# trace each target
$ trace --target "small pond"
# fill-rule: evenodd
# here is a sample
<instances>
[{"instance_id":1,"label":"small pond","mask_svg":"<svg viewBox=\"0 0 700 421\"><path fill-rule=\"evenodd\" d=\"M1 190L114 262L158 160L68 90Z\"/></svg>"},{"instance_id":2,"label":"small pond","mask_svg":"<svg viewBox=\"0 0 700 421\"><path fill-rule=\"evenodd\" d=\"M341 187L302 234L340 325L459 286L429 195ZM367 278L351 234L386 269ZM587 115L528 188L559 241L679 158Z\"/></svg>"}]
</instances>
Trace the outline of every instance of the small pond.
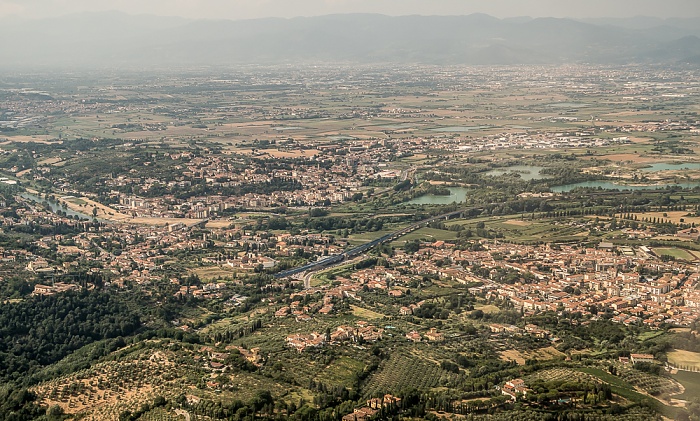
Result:
<instances>
[{"instance_id":1,"label":"small pond","mask_svg":"<svg viewBox=\"0 0 700 421\"><path fill-rule=\"evenodd\" d=\"M454 203L452 202L460 203L465 202L467 196L471 190L464 187L448 187L450 194L449 196L445 195L432 195L430 194L418 197L408 202L408 204L429 205L446 205Z\"/></svg>"}]
</instances>

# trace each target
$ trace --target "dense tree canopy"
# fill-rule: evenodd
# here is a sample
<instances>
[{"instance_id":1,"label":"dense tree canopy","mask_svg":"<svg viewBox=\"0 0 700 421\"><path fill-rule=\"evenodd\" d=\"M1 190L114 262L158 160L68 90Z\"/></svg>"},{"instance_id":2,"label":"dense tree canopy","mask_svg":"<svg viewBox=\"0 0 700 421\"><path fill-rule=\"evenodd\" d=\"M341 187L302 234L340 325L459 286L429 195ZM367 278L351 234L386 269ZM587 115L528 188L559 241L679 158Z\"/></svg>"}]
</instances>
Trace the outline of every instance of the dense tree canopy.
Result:
<instances>
[{"instance_id":1,"label":"dense tree canopy","mask_svg":"<svg viewBox=\"0 0 700 421\"><path fill-rule=\"evenodd\" d=\"M0 337L12 339L0 341L0 377L3 381L27 379L35 370L58 361L70 353L92 342L103 339L131 335L142 325L139 315L130 309L119 296L97 291L83 291L47 297L34 297L15 303L10 303L0 306Z\"/></svg>"}]
</instances>

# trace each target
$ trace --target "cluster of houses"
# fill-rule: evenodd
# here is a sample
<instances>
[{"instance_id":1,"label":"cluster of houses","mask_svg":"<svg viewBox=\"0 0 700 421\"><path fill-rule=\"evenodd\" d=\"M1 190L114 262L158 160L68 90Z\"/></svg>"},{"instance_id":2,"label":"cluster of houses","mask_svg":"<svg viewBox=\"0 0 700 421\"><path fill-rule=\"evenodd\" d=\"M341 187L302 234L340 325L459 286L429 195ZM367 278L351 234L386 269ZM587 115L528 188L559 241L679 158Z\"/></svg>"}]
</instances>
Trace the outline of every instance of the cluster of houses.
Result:
<instances>
[{"instance_id":1,"label":"cluster of houses","mask_svg":"<svg viewBox=\"0 0 700 421\"><path fill-rule=\"evenodd\" d=\"M33 295L52 295L62 293L73 290L79 290L80 286L73 284L69 284L61 282L56 282L51 285L37 284L34 286Z\"/></svg>"},{"instance_id":2,"label":"cluster of houses","mask_svg":"<svg viewBox=\"0 0 700 421\"><path fill-rule=\"evenodd\" d=\"M342 417L342 421L368 421L377 415L382 409L387 408L395 410L400 406L402 399L386 393L382 398L372 398L366 401L366 406L355 408L352 413L347 414Z\"/></svg>"},{"instance_id":3,"label":"cluster of houses","mask_svg":"<svg viewBox=\"0 0 700 421\"><path fill-rule=\"evenodd\" d=\"M327 343L327 337L317 332L313 332L309 334L301 334L299 333L292 335L287 336L286 340L287 346L296 350L300 353L310 348L319 348L323 346Z\"/></svg>"},{"instance_id":4,"label":"cluster of houses","mask_svg":"<svg viewBox=\"0 0 700 421\"><path fill-rule=\"evenodd\" d=\"M482 284L468 289L471 293L492 299L510 302L515 308L527 313L549 311L579 313L596 318L596 313L613 312L612 320L629 325L638 324L654 328L667 324L686 326L697 320L700 304L699 275L694 266L681 262L664 262L639 249L628 256L622 254L614 247L582 248L565 245L555 248L547 246L522 246L482 240L482 249L477 251L455 249L450 243L424 243L417 253L410 256L399 250L387 259L394 269L379 267L364 269L350 274L350 279L338 278L336 286L329 290L311 289L305 293L322 293L361 299L357 294L361 289L385 291L389 295L400 299L408 291L408 285L418 277L428 274L465 284L476 283ZM411 315L426 302L420 301L399 307L399 315ZM507 270L515 275L516 281L512 283L501 282L497 275ZM548 338L549 332L533 329L524 333L537 337ZM639 275L639 267L661 272L661 276ZM474 265L481 268L479 275L472 272ZM484 269L491 275L483 277ZM445 266L444 261L449 261L453 265Z\"/></svg>"},{"instance_id":5,"label":"cluster of houses","mask_svg":"<svg viewBox=\"0 0 700 421\"><path fill-rule=\"evenodd\" d=\"M289 316L294 316L298 322L306 322L312 319L312 314L327 315L333 311L334 307L333 303L335 299L332 295L327 294L324 298L322 302L314 302L306 305L302 305L301 301L294 301L288 306L284 306L277 310L274 315L278 318L283 318Z\"/></svg>"},{"instance_id":6,"label":"cluster of houses","mask_svg":"<svg viewBox=\"0 0 700 421\"><path fill-rule=\"evenodd\" d=\"M432 243L425 243L409 260L401 251L388 260L396 267L401 267L403 275L393 281L395 285L416 275L431 274L465 284L479 282L480 286L469 288L470 292L491 299L508 301L516 308L528 313L563 310L594 316L598 312L613 311L615 321L627 324L642 324L653 328L668 324L686 326L696 320L700 306L700 292L697 288L700 278L695 266L681 262L664 262L640 250L629 256L621 255L616 248L583 248L565 245L555 248L548 246L522 246L482 240L482 249L477 251L456 249L444 245L437 247ZM386 277L380 270L370 269L363 275L367 279ZM497 277L504 272L514 273L515 282L505 284ZM639 275L639 267L663 273L661 276ZM481 268L479 275L472 272L474 265ZM453 265L445 266L444 261L449 261ZM407 307L402 314L410 314ZM490 276L482 276L486 270Z\"/></svg>"},{"instance_id":7,"label":"cluster of houses","mask_svg":"<svg viewBox=\"0 0 700 421\"><path fill-rule=\"evenodd\" d=\"M513 379L506 382L501 388L502 394L508 396L511 400L515 401L522 396L526 396L531 391L526 385L524 379Z\"/></svg>"},{"instance_id":8,"label":"cluster of houses","mask_svg":"<svg viewBox=\"0 0 700 421\"><path fill-rule=\"evenodd\" d=\"M436 328L430 328L429 331L422 334L414 330L410 331L411 332L406 333L405 337L409 340L413 342L420 342L424 340L431 342L441 342L445 340L444 333L438 332Z\"/></svg>"},{"instance_id":9,"label":"cluster of houses","mask_svg":"<svg viewBox=\"0 0 700 421\"><path fill-rule=\"evenodd\" d=\"M174 295L177 297L183 297L190 296L202 298L221 298L223 294L223 291L227 290L228 286L225 282L213 282L204 284L200 287L196 285L181 285L181 281L176 278L171 278L170 282L175 285L179 286L179 290Z\"/></svg>"},{"instance_id":10,"label":"cluster of houses","mask_svg":"<svg viewBox=\"0 0 700 421\"><path fill-rule=\"evenodd\" d=\"M384 333L384 329L376 327L364 321L358 321L355 327L344 325L337 327L335 331L330 333L330 339L331 343L338 343L348 341L361 342L375 342L382 339Z\"/></svg>"},{"instance_id":11,"label":"cluster of houses","mask_svg":"<svg viewBox=\"0 0 700 421\"><path fill-rule=\"evenodd\" d=\"M397 177L393 172L388 172L380 163L389 158L387 154L369 154L369 150L376 142L359 141L360 147L347 146L344 163L335 163L337 148L319 148L313 157L302 157L288 169L269 169L254 161L247 160L243 156L221 155L193 156L187 153L177 154L165 153L163 157L181 163L174 167L180 170L172 181L163 181L156 178L125 175L103 179L104 184L114 189L111 194L119 204L114 206L116 210L128 215L144 217L205 219L212 217L230 209L252 209L285 206L313 206L330 203L340 203L351 199L356 194L362 191L362 180L380 174L384 177ZM213 195L193 197L186 200L180 199L171 194L161 195L157 198L119 193L124 187L138 185L144 193L154 189L168 189L185 188L202 181L213 188L231 188L254 185L268 186L276 182L295 183L304 188L252 192L229 196ZM318 162L334 162L333 166L319 166Z\"/></svg>"},{"instance_id":12,"label":"cluster of houses","mask_svg":"<svg viewBox=\"0 0 700 421\"><path fill-rule=\"evenodd\" d=\"M205 361L205 367L215 372L226 372L229 368L226 363L232 352L237 352L250 363L258 367L262 365L264 358L259 348L253 348L249 349L234 345L230 345L226 347L224 352L215 351L211 346L204 346L200 348L199 352L204 355L204 359L199 355L194 358Z\"/></svg>"},{"instance_id":13,"label":"cluster of houses","mask_svg":"<svg viewBox=\"0 0 700 421\"><path fill-rule=\"evenodd\" d=\"M514 148L521 149L549 149L576 148L598 148L608 146L614 144L624 144L630 142L629 138L625 137L607 138L596 137L594 132L559 133L553 132L539 132L535 133L527 131L519 131L517 132L508 132L495 135L490 135L474 139L464 139L456 145L452 146L458 151L467 151L465 152L510 149Z\"/></svg>"},{"instance_id":14,"label":"cluster of houses","mask_svg":"<svg viewBox=\"0 0 700 421\"><path fill-rule=\"evenodd\" d=\"M324 335L314 332L307 334L303 334L299 333L287 336L286 340L287 346L301 353L308 349L324 347L326 344L337 345L346 342L354 342L371 343L383 339L384 330L364 321L358 321L355 326L342 325Z\"/></svg>"},{"instance_id":15,"label":"cluster of houses","mask_svg":"<svg viewBox=\"0 0 700 421\"><path fill-rule=\"evenodd\" d=\"M491 324L490 323L489 328L492 333L499 335L522 336L530 336L542 339L551 339L551 333L544 329L542 329L533 324L528 324L523 328L513 325Z\"/></svg>"}]
</instances>

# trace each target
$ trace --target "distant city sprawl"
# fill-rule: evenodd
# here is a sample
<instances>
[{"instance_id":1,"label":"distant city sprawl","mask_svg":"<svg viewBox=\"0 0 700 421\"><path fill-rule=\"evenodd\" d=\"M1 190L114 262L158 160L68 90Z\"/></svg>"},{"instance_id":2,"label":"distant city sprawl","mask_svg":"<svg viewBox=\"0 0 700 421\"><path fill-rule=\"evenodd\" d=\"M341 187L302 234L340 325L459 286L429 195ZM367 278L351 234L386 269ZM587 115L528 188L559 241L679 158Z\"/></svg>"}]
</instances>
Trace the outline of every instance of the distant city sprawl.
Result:
<instances>
[{"instance_id":1,"label":"distant city sprawl","mask_svg":"<svg viewBox=\"0 0 700 421\"><path fill-rule=\"evenodd\" d=\"M695 65L678 63L671 65L567 65L529 66L343 65L252 66L162 71L5 72L0 77L0 381L0 419L179 420L294 419L298 420L445 419L621 420L698 419L700 372L700 161L698 154L700 76Z\"/></svg>"}]
</instances>

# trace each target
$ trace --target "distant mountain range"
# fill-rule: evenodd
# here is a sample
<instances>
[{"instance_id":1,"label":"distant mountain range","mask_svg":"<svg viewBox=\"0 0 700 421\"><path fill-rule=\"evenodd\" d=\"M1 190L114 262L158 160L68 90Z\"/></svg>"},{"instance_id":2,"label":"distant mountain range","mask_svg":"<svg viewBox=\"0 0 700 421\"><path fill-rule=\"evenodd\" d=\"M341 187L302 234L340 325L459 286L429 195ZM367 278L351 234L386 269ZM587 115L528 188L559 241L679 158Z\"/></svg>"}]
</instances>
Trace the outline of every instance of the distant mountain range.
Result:
<instances>
[{"instance_id":1,"label":"distant mountain range","mask_svg":"<svg viewBox=\"0 0 700 421\"><path fill-rule=\"evenodd\" d=\"M500 19L481 14L462 16L408 16L396 17L368 14L332 15L308 18L241 20L191 20L110 12L74 15L45 20L0 19L0 66L34 67L38 66L146 68L156 66L209 66L243 64L318 63L322 62L371 63L480 64L491 65L575 63L617 64L632 63L700 63L700 18L662 20L654 18L576 20L552 18L520 18Z\"/></svg>"}]
</instances>

